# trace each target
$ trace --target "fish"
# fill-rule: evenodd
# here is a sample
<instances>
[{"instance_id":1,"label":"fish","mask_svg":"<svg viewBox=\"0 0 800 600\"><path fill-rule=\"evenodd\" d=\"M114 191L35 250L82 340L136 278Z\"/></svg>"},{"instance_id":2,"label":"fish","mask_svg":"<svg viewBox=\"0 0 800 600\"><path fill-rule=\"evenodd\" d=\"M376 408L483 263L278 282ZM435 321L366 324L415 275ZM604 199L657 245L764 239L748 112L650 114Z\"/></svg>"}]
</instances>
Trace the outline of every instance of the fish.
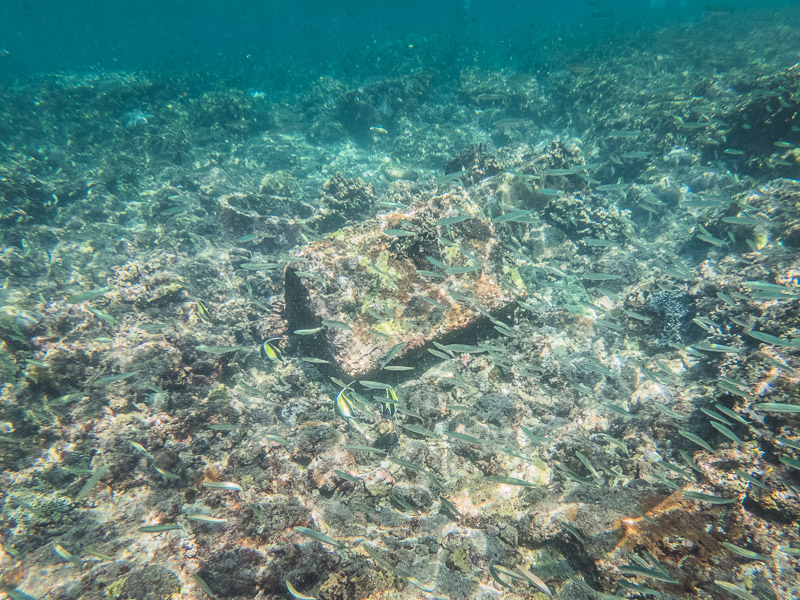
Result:
<instances>
[{"instance_id":1,"label":"fish","mask_svg":"<svg viewBox=\"0 0 800 600\"><path fill-rule=\"evenodd\" d=\"M563 521L560 525L575 537L581 544L585 545L586 543L584 539L578 530L573 526Z\"/></svg>"},{"instance_id":2,"label":"fish","mask_svg":"<svg viewBox=\"0 0 800 600\"><path fill-rule=\"evenodd\" d=\"M251 271L264 271L273 270L281 267L281 264L276 262L244 262L239 265L240 268Z\"/></svg>"},{"instance_id":3,"label":"fish","mask_svg":"<svg viewBox=\"0 0 800 600\"><path fill-rule=\"evenodd\" d=\"M710 425L716 429L726 437L735 443L740 444L744 443L734 432L724 425L716 421L710 421Z\"/></svg>"},{"instance_id":4,"label":"fish","mask_svg":"<svg viewBox=\"0 0 800 600\"><path fill-rule=\"evenodd\" d=\"M534 213L534 210L516 210L509 213L504 214L493 218L492 221L494 223L500 223L517 220L521 218L526 217Z\"/></svg>"},{"instance_id":5,"label":"fish","mask_svg":"<svg viewBox=\"0 0 800 600\"><path fill-rule=\"evenodd\" d=\"M97 317L106 322L113 327L115 325L116 321L115 317L106 312L99 309L96 309L92 307L87 307L89 311L93 313Z\"/></svg>"},{"instance_id":6,"label":"fish","mask_svg":"<svg viewBox=\"0 0 800 600\"><path fill-rule=\"evenodd\" d=\"M117 383L130 378L138 374L138 370L133 372L129 372L112 375L103 376L97 379L97 383L101 385L105 385L113 383Z\"/></svg>"},{"instance_id":7,"label":"fish","mask_svg":"<svg viewBox=\"0 0 800 600\"><path fill-rule=\"evenodd\" d=\"M457 432L447 432L445 435L450 438L469 443L472 443L478 445L484 445L485 441L475 437L463 433Z\"/></svg>"},{"instance_id":8,"label":"fish","mask_svg":"<svg viewBox=\"0 0 800 600\"><path fill-rule=\"evenodd\" d=\"M294 272L295 274L302 277L307 277L313 279L323 287L325 286L325 279L318 273L308 271L298 270Z\"/></svg>"},{"instance_id":9,"label":"fish","mask_svg":"<svg viewBox=\"0 0 800 600\"><path fill-rule=\"evenodd\" d=\"M704 440L695 434L685 430L681 429L677 432L687 439L695 443L710 452L714 451L712 447Z\"/></svg>"},{"instance_id":10,"label":"fish","mask_svg":"<svg viewBox=\"0 0 800 600\"><path fill-rule=\"evenodd\" d=\"M274 434L264 434L264 438L282 445L287 446L291 443L282 437Z\"/></svg>"},{"instance_id":11,"label":"fish","mask_svg":"<svg viewBox=\"0 0 800 600\"><path fill-rule=\"evenodd\" d=\"M698 350L713 352L723 353L728 354L738 354L740 351L740 349L735 347L713 343L700 342L693 345L692 347Z\"/></svg>"},{"instance_id":12,"label":"fish","mask_svg":"<svg viewBox=\"0 0 800 600\"><path fill-rule=\"evenodd\" d=\"M651 569L638 565L633 565L629 564L619 567L620 572L626 575L632 575L649 578L666 583L676 584L680 581L672 577L657 570Z\"/></svg>"},{"instance_id":13,"label":"fish","mask_svg":"<svg viewBox=\"0 0 800 600\"><path fill-rule=\"evenodd\" d=\"M199 574L193 572L192 577L193 579L204 592L213 600L218 600L219 597L212 591L207 583L203 580Z\"/></svg>"},{"instance_id":14,"label":"fish","mask_svg":"<svg viewBox=\"0 0 800 600\"><path fill-rule=\"evenodd\" d=\"M702 233L695 236L700 240L707 243L717 247L724 247L728 246L728 242L715 237L709 234Z\"/></svg>"},{"instance_id":15,"label":"fish","mask_svg":"<svg viewBox=\"0 0 800 600\"><path fill-rule=\"evenodd\" d=\"M284 581L288 591L292 597L298 600L316 600L314 597L303 594L298 591L291 583L288 579ZM371 130L374 128L370 128Z\"/></svg>"},{"instance_id":16,"label":"fish","mask_svg":"<svg viewBox=\"0 0 800 600\"><path fill-rule=\"evenodd\" d=\"M412 237L418 235L418 232L403 229L393 228L383 230L383 233L390 236L401 237Z\"/></svg>"},{"instance_id":17,"label":"fish","mask_svg":"<svg viewBox=\"0 0 800 600\"><path fill-rule=\"evenodd\" d=\"M227 491L234 491L239 492L243 491L242 487L238 484L231 482L203 481L202 486L209 489Z\"/></svg>"},{"instance_id":18,"label":"fish","mask_svg":"<svg viewBox=\"0 0 800 600\"><path fill-rule=\"evenodd\" d=\"M537 588L543 593L548 596L549 599L552 599L552 593L548 586L541 579L526 568L518 565L515 570L525 579Z\"/></svg>"},{"instance_id":19,"label":"fish","mask_svg":"<svg viewBox=\"0 0 800 600\"><path fill-rule=\"evenodd\" d=\"M404 576L405 580L412 584L415 587L426 593L430 593L436 590L434 586L429 587L425 587L418 579L412 576Z\"/></svg>"},{"instance_id":20,"label":"fish","mask_svg":"<svg viewBox=\"0 0 800 600\"><path fill-rule=\"evenodd\" d=\"M627 184L621 183L614 184L606 184L598 185L595 189L598 191L603 192L623 190L627 187Z\"/></svg>"},{"instance_id":21,"label":"fish","mask_svg":"<svg viewBox=\"0 0 800 600\"><path fill-rule=\"evenodd\" d=\"M137 326L141 329L147 332L153 333L161 331L169 327L169 324L155 323L142 323Z\"/></svg>"},{"instance_id":22,"label":"fish","mask_svg":"<svg viewBox=\"0 0 800 600\"><path fill-rule=\"evenodd\" d=\"M764 555L733 544L722 540L721 545L733 553L748 559L765 561L769 561L771 558Z\"/></svg>"},{"instance_id":23,"label":"fish","mask_svg":"<svg viewBox=\"0 0 800 600\"><path fill-rule=\"evenodd\" d=\"M147 526L138 527L138 531L144 533L159 533L171 531L176 530L184 530L183 526L176 523L167 523L165 524Z\"/></svg>"},{"instance_id":24,"label":"fish","mask_svg":"<svg viewBox=\"0 0 800 600\"><path fill-rule=\"evenodd\" d=\"M463 354L467 354L480 353L486 350L478 346L469 345L463 344L449 344L443 347L452 353Z\"/></svg>"},{"instance_id":25,"label":"fish","mask_svg":"<svg viewBox=\"0 0 800 600\"><path fill-rule=\"evenodd\" d=\"M662 403L655 401L653 403L661 412L670 417L677 419L686 419L688 416L674 411Z\"/></svg>"},{"instance_id":26,"label":"fish","mask_svg":"<svg viewBox=\"0 0 800 600\"><path fill-rule=\"evenodd\" d=\"M70 296L66 299L66 303L73 304L81 303L93 300L102 296L110 290L110 286L104 286L104 287L92 289Z\"/></svg>"},{"instance_id":27,"label":"fish","mask_svg":"<svg viewBox=\"0 0 800 600\"><path fill-rule=\"evenodd\" d=\"M699 473L703 474L703 470L694 462L692 458L689 454L682 450L679 453L686 464L688 466L692 469Z\"/></svg>"},{"instance_id":28,"label":"fish","mask_svg":"<svg viewBox=\"0 0 800 600\"><path fill-rule=\"evenodd\" d=\"M341 549L345 548L344 544L321 532L307 527L295 526L293 529L299 533L322 543L328 544Z\"/></svg>"},{"instance_id":29,"label":"fish","mask_svg":"<svg viewBox=\"0 0 800 600\"><path fill-rule=\"evenodd\" d=\"M381 364L382 369L396 356L407 346L408 342L399 342L390 348L386 355Z\"/></svg>"},{"instance_id":30,"label":"fish","mask_svg":"<svg viewBox=\"0 0 800 600\"><path fill-rule=\"evenodd\" d=\"M729 426L733 426L733 423L711 408L705 407L701 407L699 410L708 416L715 421L720 422L724 424Z\"/></svg>"},{"instance_id":31,"label":"fish","mask_svg":"<svg viewBox=\"0 0 800 600\"><path fill-rule=\"evenodd\" d=\"M101 559L107 561L115 561L114 557L108 555L91 548L90 548L85 551L86 555Z\"/></svg>"},{"instance_id":32,"label":"fish","mask_svg":"<svg viewBox=\"0 0 800 600\"><path fill-rule=\"evenodd\" d=\"M589 459L579 451L575 451L575 455L582 463L591 473L596 480L601 481L602 478Z\"/></svg>"},{"instance_id":33,"label":"fish","mask_svg":"<svg viewBox=\"0 0 800 600\"><path fill-rule=\"evenodd\" d=\"M607 434L601 434L604 438L607 441L624 452L626 456L630 456L630 453L625 443L618 439Z\"/></svg>"},{"instance_id":34,"label":"fish","mask_svg":"<svg viewBox=\"0 0 800 600\"><path fill-rule=\"evenodd\" d=\"M633 418L638 418L637 414L632 413L617 405L606 401L601 404L618 415L628 419Z\"/></svg>"},{"instance_id":35,"label":"fish","mask_svg":"<svg viewBox=\"0 0 800 600\"><path fill-rule=\"evenodd\" d=\"M101 465L86 482L75 497L73 502L78 503L86 499L94 488L99 482L102 477L108 472L108 465Z\"/></svg>"},{"instance_id":36,"label":"fish","mask_svg":"<svg viewBox=\"0 0 800 600\"><path fill-rule=\"evenodd\" d=\"M737 501L730 499L710 494L689 491L685 491L682 495L683 497L711 504L718 505L731 504Z\"/></svg>"},{"instance_id":37,"label":"fish","mask_svg":"<svg viewBox=\"0 0 800 600\"><path fill-rule=\"evenodd\" d=\"M744 600L760 600L757 596L749 592L740 586L720 580L714 580L715 585Z\"/></svg>"},{"instance_id":38,"label":"fish","mask_svg":"<svg viewBox=\"0 0 800 600\"><path fill-rule=\"evenodd\" d=\"M265 340L261 345L259 349L259 353L263 359L271 361L282 361L282 351L273 343L277 340L282 339L279 337L273 337Z\"/></svg>"},{"instance_id":39,"label":"fish","mask_svg":"<svg viewBox=\"0 0 800 600\"><path fill-rule=\"evenodd\" d=\"M791 414L796 414L800 413L800 405L776 403L759 403L752 406L754 410L762 412L773 412Z\"/></svg>"},{"instance_id":40,"label":"fish","mask_svg":"<svg viewBox=\"0 0 800 600\"><path fill-rule=\"evenodd\" d=\"M152 458L152 456L146 448L139 443L135 441L129 441L128 443L138 452L144 455L144 456Z\"/></svg>"},{"instance_id":41,"label":"fish","mask_svg":"<svg viewBox=\"0 0 800 600\"><path fill-rule=\"evenodd\" d=\"M779 461L789 467L800 471L800 460L790 457L779 457Z\"/></svg>"},{"instance_id":42,"label":"fish","mask_svg":"<svg viewBox=\"0 0 800 600\"><path fill-rule=\"evenodd\" d=\"M644 322L648 322L652 321L652 319L634 311L626 309L623 309L622 312L631 318Z\"/></svg>"},{"instance_id":43,"label":"fish","mask_svg":"<svg viewBox=\"0 0 800 600\"><path fill-rule=\"evenodd\" d=\"M651 477L670 488L675 490L679 490L681 489L679 485L663 476L656 473L652 473Z\"/></svg>"},{"instance_id":44,"label":"fish","mask_svg":"<svg viewBox=\"0 0 800 600\"><path fill-rule=\"evenodd\" d=\"M448 227L455 224L471 219L476 218L471 215L456 215L458 216L444 218L437 220L435 224L437 226L444 226Z\"/></svg>"},{"instance_id":45,"label":"fish","mask_svg":"<svg viewBox=\"0 0 800 600\"><path fill-rule=\"evenodd\" d=\"M665 460L661 460L659 464L669 470L687 479L691 480L691 474L679 466Z\"/></svg>"},{"instance_id":46,"label":"fish","mask_svg":"<svg viewBox=\"0 0 800 600\"><path fill-rule=\"evenodd\" d=\"M74 392L56 398L52 400L47 402L48 406L59 407L76 401L83 398L87 397L85 393L81 392Z\"/></svg>"},{"instance_id":47,"label":"fish","mask_svg":"<svg viewBox=\"0 0 800 600\"><path fill-rule=\"evenodd\" d=\"M741 397L750 400L751 396L747 389L743 389L738 385L722 380L717 383L717 387L722 390L727 392Z\"/></svg>"},{"instance_id":48,"label":"fish","mask_svg":"<svg viewBox=\"0 0 800 600\"><path fill-rule=\"evenodd\" d=\"M335 400L334 407L337 414L346 420L353 419L355 416L355 409L352 402L345 394L345 388L338 393Z\"/></svg>"},{"instance_id":49,"label":"fish","mask_svg":"<svg viewBox=\"0 0 800 600\"><path fill-rule=\"evenodd\" d=\"M160 474L166 479L175 480L180 480L181 478L180 476L167 470L160 467L155 467L155 470Z\"/></svg>"},{"instance_id":50,"label":"fish","mask_svg":"<svg viewBox=\"0 0 800 600\"><path fill-rule=\"evenodd\" d=\"M329 360L317 358L318 357L300 357L300 360L307 363L314 364L332 364Z\"/></svg>"},{"instance_id":51,"label":"fish","mask_svg":"<svg viewBox=\"0 0 800 600\"><path fill-rule=\"evenodd\" d=\"M643 512L639 510L635 509L634 510L634 511L639 517L643 519L649 523L654 525L658 525L658 521L655 519L647 515Z\"/></svg>"},{"instance_id":52,"label":"fish","mask_svg":"<svg viewBox=\"0 0 800 600\"><path fill-rule=\"evenodd\" d=\"M343 448L352 452L366 452L376 454L385 454L386 451L382 449L370 446L356 445L344 445Z\"/></svg>"},{"instance_id":53,"label":"fish","mask_svg":"<svg viewBox=\"0 0 800 600\"><path fill-rule=\"evenodd\" d=\"M63 559L77 566L80 564L80 560L75 556L59 544L54 545L54 550L57 555Z\"/></svg>"},{"instance_id":54,"label":"fish","mask_svg":"<svg viewBox=\"0 0 800 600\"><path fill-rule=\"evenodd\" d=\"M788 340L756 330L750 330L744 334L765 343L785 347L800 349L800 340Z\"/></svg>"},{"instance_id":55,"label":"fish","mask_svg":"<svg viewBox=\"0 0 800 600\"><path fill-rule=\"evenodd\" d=\"M326 320L324 319L320 322L325 326L334 329L338 329L348 331L353 331L352 327L348 324L341 321L333 320Z\"/></svg>"},{"instance_id":56,"label":"fish","mask_svg":"<svg viewBox=\"0 0 800 600\"><path fill-rule=\"evenodd\" d=\"M404 430L421 435L428 437L436 438L441 437L431 430L421 426L413 424L408 424L404 423L400 425Z\"/></svg>"},{"instance_id":57,"label":"fish","mask_svg":"<svg viewBox=\"0 0 800 600\"><path fill-rule=\"evenodd\" d=\"M364 481L361 478L339 470L334 469L333 471L340 477L348 481L355 483L361 483Z\"/></svg>"},{"instance_id":58,"label":"fish","mask_svg":"<svg viewBox=\"0 0 800 600\"><path fill-rule=\"evenodd\" d=\"M204 302L199 299L198 298L195 302L197 313L201 320L207 323L211 323L211 316L209 310L204 303Z\"/></svg>"},{"instance_id":59,"label":"fish","mask_svg":"<svg viewBox=\"0 0 800 600\"><path fill-rule=\"evenodd\" d=\"M317 327L315 328L294 330L293 333L297 335L305 336L314 335L318 333L323 330L323 327Z\"/></svg>"},{"instance_id":60,"label":"fish","mask_svg":"<svg viewBox=\"0 0 800 600\"><path fill-rule=\"evenodd\" d=\"M216 525L228 523L226 518L220 518L202 514L186 515L186 517L188 520L207 524Z\"/></svg>"},{"instance_id":61,"label":"fish","mask_svg":"<svg viewBox=\"0 0 800 600\"><path fill-rule=\"evenodd\" d=\"M439 499L442 506L455 517L459 517L463 516L458 510L455 505L452 504L448 499L443 496L440 496Z\"/></svg>"},{"instance_id":62,"label":"fish","mask_svg":"<svg viewBox=\"0 0 800 600\"><path fill-rule=\"evenodd\" d=\"M618 280L622 278L622 276L618 274L599 272L589 272L583 274L581 278L593 281L607 281Z\"/></svg>"},{"instance_id":63,"label":"fish","mask_svg":"<svg viewBox=\"0 0 800 600\"><path fill-rule=\"evenodd\" d=\"M454 275L470 273L477 272L481 269L477 266L461 266L459 267L447 267L445 270L446 274L450 275Z\"/></svg>"},{"instance_id":64,"label":"fish","mask_svg":"<svg viewBox=\"0 0 800 600\"><path fill-rule=\"evenodd\" d=\"M424 471L424 467L410 461L396 457L390 456L386 459L397 465L411 470L420 472Z\"/></svg>"},{"instance_id":65,"label":"fish","mask_svg":"<svg viewBox=\"0 0 800 600\"><path fill-rule=\"evenodd\" d=\"M224 423L217 423L209 425L209 429L213 431L234 431L239 429L240 427L239 425Z\"/></svg>"},{"instance_id":66,"label":"fish","mask_svg":"<svg viewBox=\"0 0 800 600\"><path fill-rule=\"evenodd\" d=\"M241 349L239 346L218 346L201 344L195 347L195 351L217 355L223 355L234 352Z\"/></svg>"}]
</instances>

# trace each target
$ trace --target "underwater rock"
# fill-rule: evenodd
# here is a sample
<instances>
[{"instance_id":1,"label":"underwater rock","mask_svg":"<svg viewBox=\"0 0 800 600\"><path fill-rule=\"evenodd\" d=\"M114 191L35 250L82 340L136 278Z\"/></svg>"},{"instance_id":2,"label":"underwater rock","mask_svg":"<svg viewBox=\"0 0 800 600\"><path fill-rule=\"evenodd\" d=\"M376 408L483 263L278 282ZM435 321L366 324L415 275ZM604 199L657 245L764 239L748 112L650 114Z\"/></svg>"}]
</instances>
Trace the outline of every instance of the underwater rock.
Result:
<instances>
[{"instance_id":1,"label":"underwater rock","mask_svg":"<svg viewBox=\"0 0 800 600\"><path fill-rule=\"evenodd\" d=\"M340 228L350 221L362 219L369 214L376 199L374 188L372 184L366 184L361 178L349 179L338 173L323 185L323 196L320 201L321 208L317 214L306 222L308 227L316 228L321 232L329 232Z\"/></svg>"},{"instance_id":2,"label":"underwater rock","mask_svg":"<svg viewBox=\"0 0 800 600\"><path fill-rule=\"evenodd\" d=\"M264 565L268 560L263 551L239 546L226 545L210 556L205 565L200 569L199 574L213 592L227 597L236 596L251 596L257 593L260 578L263 577Z\"/></svg>"},{"instance_id":3,"label":"underwater rock","mask_svg":"<svg viewBox=\"0 0 800 600\"><path fill-rule=\"evenodd\" d=\"M432 71L422 71L406 76L382 80L353 90L346 90L335 99L335 117L353 139L362 143L369 142L375 129L392 130L400 119L413 113L427 94L432 78ZM330 101L326 99L324 105Z\"/></svg>"},{"instance_id":4,"label":"underwater rock","mask_svg":"<svg viewBox=\"0 0 800 600\"><path fill-rule=\"evenodd\" d=\"M372 375L392 361L392 366L407 367L408 360L419 355L432 342L448 342L467 330L507 313L515 300L525 295L525 289L515 270L504 262L504 250L496 236L494 223L485 219L465 192L456 192L416 203L403 213L395 212L341 230L327 239L315 241L298 251L285 272L286 313L289 331L304 330L305 335L296 335L295 340L306 352L333 363L336 369L350 376ZM457 353L465 349L454 346L452 352Z\"/></svg>"},{"instance_id":5,"label":"underwater rock","mask_svg":"<svg viewBox=\"0 0 800 600\"><path fill-rule=\"evenodd\" d=\"M430 490L423 486L404 482L399 482L392 488L392 495L398 497L402 501L418 510L429 511L434 500Z\"/></svg>"},{"instance_id":6,"label":"underwater rock","mask_svg":"<svg viewBox=\"0 0 800 600\"><path fill-rule=\"evenodd\" d=\"M629 310L638 311L650 320L638 321L637 327L647 332L648 337L654 336L656 347L666 347L673 343L687 342L691 331L690 326L695 313L692 299L686 291L675 291L635 292L629 295L626 301L626 305Z\"/></svg>"},{"instance_id":7,"label":"underwater rock","mask_svg":"<svg viewBox=\"0 0 800 600\"><path fill-rule=\"evenodd\" d=\"M171 570L159 565L150 565L135 570L111 584L108 590L109 597L121 600L168 600L181 591L180 580Z\"/></svg>"},{"instance_id":8,"label":"underwater rock","mask_svg":"<svg viewBox=\"0 0 800 600\"><path fill-rule=\"evenodd\" d=\"M488 177L501 173L503 170L502 164L494 157L487 153L485 146L482 144L471 146L446 163L445 168L445 176L464 172L463 176L468 183L473 185Z\"/></svg>"},{"instance_id":9,"label":"underwater rock","mask_svg":"<svg viewBox=\"0 0 800 600\"><path fill-rule=\"evenodd\" d=\"M476 416L480 416L482 420L501 426L514 422L517 410L515 401L509 395L496 393L485 395L479 398L475 406Z\"/></svg>"},{"instance_id":10,"label":"underwater rock","mask_svg":"<svg viewBox=\"0 0 800 600\"><path fill-rule=\"evenodd\" d=\"M630 223L630 211L618 207L614 205L605 206L595 195L584 197L578 194L569 194L551 198L544 208L542 216L547 223L559 229L582 248L586 249L586 239L592 239L623 240L632 230Z\"/></svg>"},{"instance_id":11,"label":"underwater rock","mask_svg":"<svg viewBox=\"0 0 800 600\"><path fill-rule=\"evenodd\" d=\"M742 169L749 172L768 171L790 174L797 173L798 157L797 147L800 143L800 134L797 130L797 114L800 109L800 67L795 65L785 70L752 81L741 80L736 85L742 93L739 101L724 114L727 129L725 140L726 148L722 151L730 158L736 159Z\"/></svg>"},{"instance_id":12,"label":"underwater rock","mask_svg":"<svg viewBox=\"0 0 800 600\"><path fill-rule=\"evenodd\" d=\"M238 240L247 235L255 236L248 247L263 252L268 252L291 247L299 242L298 227L293 226L294 221L276 216L271 216L263 214L271 208L260 195L238 193L221 196L217 201L217 218L224 236Z\"/></svg>"}]
</instances>

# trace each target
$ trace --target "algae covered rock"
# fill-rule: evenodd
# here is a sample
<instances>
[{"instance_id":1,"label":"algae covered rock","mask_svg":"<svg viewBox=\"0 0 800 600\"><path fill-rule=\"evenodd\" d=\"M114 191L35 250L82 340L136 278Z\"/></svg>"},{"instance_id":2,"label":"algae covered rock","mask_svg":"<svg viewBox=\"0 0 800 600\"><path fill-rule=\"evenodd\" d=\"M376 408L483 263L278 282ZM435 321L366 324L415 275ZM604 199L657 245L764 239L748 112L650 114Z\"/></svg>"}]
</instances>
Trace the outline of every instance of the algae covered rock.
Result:
<instances>
[{"instance_id":1,"label":"algae covered rock","mask_svg":"<svg viewBox=\"0 0 800 600\"><path fill-rule=\"evenodd\" d=\"M354 220L362 219L369 214L376 199L374 188L372 184L367 184L359 178L350 179L338 173L324 184L322 196L320 200L321 208L318 214L311 218L308 223L309 227L317 227L320 231L327 232L337 229Z\"/></svg>"},{"instance_id":2,"label":"algae covered rock","mask_svg":"<svg viewBox=\"0 0 800 600\"><path fill-rule=\"evenodd\" d=\"M135 570L115 582L108 588L108 596L117 600L170 600L182 590L178 577L170 570L160 565L149 565Z\"/></svg>"},{"instance_id":3,"label":"algae covered rock","mask_svg":"<svg viewBox=\"0 0 800 600\"><path fill-rule=\"evenodd\" d=\"M496 234L495 223L487 219L466 193L457 192L418 202L403 213L395 212L341 230L327 239L313 242L297 252L285 272L286 313L290 331L301 331L295 338L306 352L333 363L337 369L353 377L374 373L386 366L403 368L402 361L418 357L429 345L454 340L460 333L508 313L514 301L526 294L525 287L505 260L505 251ZM458 352L466 349L456 345L449 351Z\"/></svg>"}]
</instances>

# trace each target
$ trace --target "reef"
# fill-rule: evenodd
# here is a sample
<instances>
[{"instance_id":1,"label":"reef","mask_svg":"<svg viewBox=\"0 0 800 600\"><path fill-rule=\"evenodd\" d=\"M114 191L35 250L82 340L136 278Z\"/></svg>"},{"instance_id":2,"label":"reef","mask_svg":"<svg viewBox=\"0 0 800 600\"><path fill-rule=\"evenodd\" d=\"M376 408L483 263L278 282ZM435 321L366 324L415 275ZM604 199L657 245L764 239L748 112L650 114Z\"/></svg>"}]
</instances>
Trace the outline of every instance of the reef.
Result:
<instances>
[{"instance_id":1,"label":"reef","mask_svg":"<svg viewBox=\"0 0 800 600\"><path fill-rule=\"evenodd\" d=\"M0 594L15 599L265 599L308 596L322 600L546 598L791 598L799 587L800 299L797 67L791 65L800 30L781 23L745 23L731 19L616 35L609 41L543 37L507 67L473 57L446 62L432 44L375 46L368 56L399 67L385 78L326 74L279 93L246 90L245 74L65 73L21 80L0 88L0 240L0 489Z\"/></svg>"}]
</instances>

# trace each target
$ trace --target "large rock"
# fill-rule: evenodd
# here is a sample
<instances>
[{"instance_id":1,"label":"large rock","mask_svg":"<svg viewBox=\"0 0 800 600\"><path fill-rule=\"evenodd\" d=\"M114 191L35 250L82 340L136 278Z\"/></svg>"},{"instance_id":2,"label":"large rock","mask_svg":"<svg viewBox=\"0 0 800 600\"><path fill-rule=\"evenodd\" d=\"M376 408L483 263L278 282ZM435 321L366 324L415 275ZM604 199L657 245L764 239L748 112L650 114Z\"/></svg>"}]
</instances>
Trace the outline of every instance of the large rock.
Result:
<instances>
[{"instance_id":1,"label":"large rock","mask_svg":"<svg viewBox=\"0 0 800 600\"><path fill-rule=\"evenodd\" d=\"M475 327L486 324L510 311L515 300L525 295L524 285L513 267L506 263L503 246L498 239L496 228L509 226L491 222L463 190L416 203L403 212L389 213L341 230L323 240L315 241L296 252L296 260L287 266L285 274L286 312L290 330L323 328L314 335L294 336L305 352L330 361L343 373L353 377L374 374L381 368L392 348L401 343L407 344L392 358L392 365L407 365L434 342L449 343Z\"/></svg>"}]
</instances>

